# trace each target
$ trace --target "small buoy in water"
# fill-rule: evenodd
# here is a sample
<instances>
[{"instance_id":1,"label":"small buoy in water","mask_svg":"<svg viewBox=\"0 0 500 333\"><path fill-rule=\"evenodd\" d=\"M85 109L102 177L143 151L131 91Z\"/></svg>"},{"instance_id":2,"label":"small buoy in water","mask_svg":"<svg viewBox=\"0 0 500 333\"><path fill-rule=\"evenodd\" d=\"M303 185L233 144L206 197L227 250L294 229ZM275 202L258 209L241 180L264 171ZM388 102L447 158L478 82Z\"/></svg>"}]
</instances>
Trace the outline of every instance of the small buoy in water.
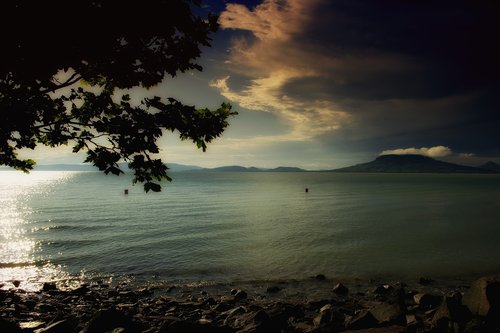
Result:
<instances>
[{"instance_id":1,"label":"small buoy in water","mask_svg":"<svg viewBox=\"0 0 500 333\"><path fill-rule=\"evenodd\" d=\"M124 189L124 194L127 195L128 195L128 189Z\"/></svg>"},{"instance_id":2,"label":"small buoy in water","mask_svg":"<svg viewBox=\"0 0 500 333\"><path fill-rule=\"evenodd\" d=\"M305 192L308 193L309 191L309 189L307 188L305 188Z\"/></svg>"}]
</instances>

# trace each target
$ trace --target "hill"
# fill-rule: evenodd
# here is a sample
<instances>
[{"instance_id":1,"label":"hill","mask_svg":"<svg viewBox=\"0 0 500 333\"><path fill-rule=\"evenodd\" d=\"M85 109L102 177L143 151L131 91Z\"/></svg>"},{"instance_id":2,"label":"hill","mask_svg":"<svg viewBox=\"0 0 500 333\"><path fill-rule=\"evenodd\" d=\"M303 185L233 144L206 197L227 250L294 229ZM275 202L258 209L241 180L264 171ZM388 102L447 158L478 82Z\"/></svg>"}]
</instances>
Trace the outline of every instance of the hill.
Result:
<instances>
[{"instance_id":1,"label":"hill","mask_svg":"<svg viewBox=\"0 0 500 333\"><path fill-rule=\"evenodd\" d=\"M98 171L98 168L95 167L89 164L49 164L45 165L41 164L43 165L36 165L34 169L36 171Z\"/></svg>"},{"instance_id":2,"label":"hill","mask_svg":"<svg viewBox=\"0 0 500 333\"><path fill-rule=\"evenodd\" d=\"M250 168L239 166L224 166L222 167L210 168L206 168L202 169L202 171L206 171L223 172L259 172L263 170L253 167L248 167Z\"/></svg>"},{"instance_id":3,"label":"hill","mask_svg":"<svg viewBox=\"0 0 500 333\"><path fill-rule=\"evenodd\" d=\"M224 166L222 167L213 168L207 169L202 169L202 171L226 172L305 172L306 170L300 168L294 167L279 167L271 169L266 169L253 167L231 166Z\"/></svg>"},{"instance_id":4,"label":"hill","mask_svg":"<svg viewBox=\"0 0 500 333\"><path fill-rule=\"evenodd\" d=\"M493 173L494 171L481 168L460 165L437 160L432 158L420 155L383 155L370 162L333 170L333 172L374 172L397 173Z\"/></svg>"},{"instance_id":5,"label":"hill","mask_svg":"<svg viewBox=\"0 0 500 333\"><path fill-rule=\"evenodd\" d=\"M492 171L499 172L500 172L500 165L491 161L489 161L484 164L480 165L479 168Z\"/></svg>"}]
</instances>

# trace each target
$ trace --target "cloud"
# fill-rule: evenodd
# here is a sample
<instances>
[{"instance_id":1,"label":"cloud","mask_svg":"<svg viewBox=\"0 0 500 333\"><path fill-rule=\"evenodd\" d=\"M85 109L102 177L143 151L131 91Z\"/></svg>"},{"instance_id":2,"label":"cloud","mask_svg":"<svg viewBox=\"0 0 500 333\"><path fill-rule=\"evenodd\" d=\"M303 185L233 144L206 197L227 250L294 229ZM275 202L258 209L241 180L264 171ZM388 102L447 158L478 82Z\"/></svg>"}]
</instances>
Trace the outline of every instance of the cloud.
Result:
<instances>
[{"instance_id":1,"label":"cloud","mask_svg":"<svg viewBox=\"0 0 500 333\"><path fill-rule=\"evenodd\" d=\"M219 21L223 28L239 29L251 31L258 39L265 41L285 41L291 38L292 35L301 31L303 25L308 19L307 10L316 1L304 1L290 0L286 1L272 0L265 0L263 3L257 6L251 11L244 5L231 3L227 5L226 9L220 16Z\"/></svg>"},{"instance_id":2,"label":"cloud","mask_svg":"<svg viewBox=\"0 0 500 333\"><path fill-rule=\"evenodd\" d=\"M248 87L239 92L231 90L228 85L229 76L216 80L212 81L210 85L219 89L222 95L231 101L236 102L242 107L255 111L272 112L278 116L282 121L292 129L288 134L279 136L283 141L288 140L296 140L298 141L309 140L314 137L340 128L343 124L348 123L350 118L348 114L342 111L337 109L333 103L326 101L316 101L312 103L305 103L285 95L280 94L280 89L283 83L290 77L290 73L284 72L276 72L273 76L265 78L254 79ZM277 139L273 136L271 140Z\"/></svg>"},{"instance_id":3,"label":"cloud","mask_svg":"<svg viewBox=\"0 0 500 333\"><path fill-rule=\"evenodd\" d=\"M322 74L310 63L314 54L296 44L297 36L301 34L312 19L311 12L320 1L308 1L290 0L286 1L266 0L251 11L243 5L229 4L220 17L221 26L225 29L241 29L250 31L254 37L253 41L247 38L235 38L232 42L229 59L225 62L232 74L214 80L210 83L211 87L217 88L224 97L250 110L274 113L284 123L290 127L289 134L269 138L271 139L304 141L337 129L350 121L349 115L338 107L333 101L324 99L304 100L285 93L283 88L293 80L307 77L316 78ZM233 89L230 84L233 77L246 77L248 84L240 89ZM319 55L314 61L331 62L330 58Z\"/></svg>"},{"instance_id":4,"label":"cloud","mask_svg":"<svg viewBox=\"0 0 500 333\"><path fill-rule=\"evenodd\" d=\"M497 100L500 47L490 41L498 40L500 29L494 17L500 7L492 2L481 5L466 5L460 1L444 1L439 4L417 1L384 1L377 3L367 0L266 0L252 9L240 4L229 4L220 16L221 27L235 32L223 66L225 72L210 83L225 97L244 108L254 111L271 113L290 128L288 135L280 135L279 139L318 140L331 145L357 140L370 147L372 152L381 150L389 145L406 146L415 144L429 147L435 142L466 151L499 151L494 145L499 136L494 129L500 124Z\"/></svg>"},{"instance_id":5,"label":"cloud","mask_svg":"<svg viewBox=\"0 0 500 333\"><path fill-rule=\"evenodd\" d=\"M391 154L400 155L407 155L411 154L420 155L436 158L449 156L453 154L452 150L448 147L442 146L434 146L436 147L409 148L405 148L388 150L384 150L380 155L387 155Z\"/></svg>"}]
</instances>

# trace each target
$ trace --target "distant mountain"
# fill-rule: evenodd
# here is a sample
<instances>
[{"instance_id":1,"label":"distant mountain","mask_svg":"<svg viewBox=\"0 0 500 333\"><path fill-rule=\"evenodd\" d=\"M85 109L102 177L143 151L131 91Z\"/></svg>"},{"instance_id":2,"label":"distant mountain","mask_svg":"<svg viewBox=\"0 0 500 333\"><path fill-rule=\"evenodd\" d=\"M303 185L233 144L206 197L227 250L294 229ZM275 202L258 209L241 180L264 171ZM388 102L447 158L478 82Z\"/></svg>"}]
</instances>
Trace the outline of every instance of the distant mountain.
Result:
<instances>
[{"instance_id":1,"label":"distant mountain","mask_svg":"<svg viewBox=\"0 0 500 333\"><path fill-rule=\"evenodd\" d=\"M272 169L266 169L253 167L233 166L227 166L212 168L204 168L193 165L186 165L174 163L167 163L170 172L191 172L202 171L225 172L304 172L307 170L295 167L279 167ZM43 165L36 165L34 170L37 171L99 171L96 167L86 164L49 164ZM127 163L119 163L119 167L124 171L128 171L128 167ZM0 167L0 170L13 170L13 169L6 167Z\"/></svg>"},{"instance_id":2,"label":"distant mountain","mask_svg":"<svg viewBox=\"0 0 500 333\"><path fill-rule=\"evenodd\" d=\"M34 168L35 171L98 171L98 168L95 167L91 165L79 164L55 164L39 165L37 164Z\"/></svg>"},{"instance_id":3,"label":"distant mountain","mask_svg":"<svg viewBox=\"0 0 500 333\"><path fill-rule=\"evenodd\" d=\"M186 165L174 163L166 163L168 168L169 168L169 171L176 172L180 172L198 170L204 169L198 166L190 165Z\"/></svg>"},{"instance_id":4,"label":"distant mountain","mask_svg":"<svg viewBox=\"0 0 500 333\"><path fill-rule=\"evenodd\" d=\"M279 167L271 169L266 169L253 167L231 166L225 166L221 167L207 169L203 169L203 171L226 172L305 172L306 170L294 167Z\"/></svg>"},{"instance_id":5,"label":"distant mountain","mask_svg":"<svg viewBox=\"0 0 500 333\"><path fill-rule=\"evenodd\" d=\"M394 173L492 173L493 171L480 168L460 165L437 160L432 158L420 155L383 155L378 157L373 161L348 167L332 170L334 172L371 172Z\"/></svg>"},{"instance_id":6,"label":"distant mountain","mask_svg":"<svg viewBox=\"0 0 500 333\"><path fill-rule=\"evenodd\" d=\"M224 167L208 168L204 168L203 171L225 172L259 172L263 170L253 167L248 167L250 168L239 166L222 166Z\"/></svg>"},{"instance_id":7,"label":"distant mountain","mask_svg":"<svg viewBox=\"0 0 500 333\"><path fill-rule=\"evenodd\" d=\"M499 172L500 172L500 164L498 164L494 162L490 161L487 162L479 166L479 168L492 171Z\"/></svg>"},{"instance_id":8,"label":"distant mountain","mask_svg":"<svg viewBox=\"0 0 500 333\"><path fill-rule=\"evenodd\" d=\"M273 172L306 172L306 170L296 167L285 167L281 166L273 169L266 170L264 171Z\"/></svg>"}]
</instances>

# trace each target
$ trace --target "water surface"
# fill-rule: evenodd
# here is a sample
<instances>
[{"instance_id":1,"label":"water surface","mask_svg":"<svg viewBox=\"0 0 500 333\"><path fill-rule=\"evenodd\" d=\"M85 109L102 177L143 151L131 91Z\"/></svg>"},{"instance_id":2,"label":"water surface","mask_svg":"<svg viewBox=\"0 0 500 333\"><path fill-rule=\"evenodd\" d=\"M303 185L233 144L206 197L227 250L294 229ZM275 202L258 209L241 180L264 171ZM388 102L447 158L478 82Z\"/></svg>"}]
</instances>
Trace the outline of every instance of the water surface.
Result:
<instances>
[{"instance_id":1,"label":"water surface","mask_svg":"<svg viewBox=\"0 0 500 333\"><path fill-rule=\"evenodd\" d=\"M500 175L396 174L278 173L219 173L213 172L173 173L173 183L165 184L163 192L145 194L141 186L132 186L128 176L106 176L96 172L34 172L28 176L14 171L1 171L0 176L0 284L19 279L27 286L45 281L102 276L132 276L136 279L188 282L216 282L306 279L317 274L347 278L367 278L388 277L398 279L415 278L419 276L450 277L479 275L500 271ZM129 195L124 195L124 188L129 189Z\"/></svg>"}]
</instances>

